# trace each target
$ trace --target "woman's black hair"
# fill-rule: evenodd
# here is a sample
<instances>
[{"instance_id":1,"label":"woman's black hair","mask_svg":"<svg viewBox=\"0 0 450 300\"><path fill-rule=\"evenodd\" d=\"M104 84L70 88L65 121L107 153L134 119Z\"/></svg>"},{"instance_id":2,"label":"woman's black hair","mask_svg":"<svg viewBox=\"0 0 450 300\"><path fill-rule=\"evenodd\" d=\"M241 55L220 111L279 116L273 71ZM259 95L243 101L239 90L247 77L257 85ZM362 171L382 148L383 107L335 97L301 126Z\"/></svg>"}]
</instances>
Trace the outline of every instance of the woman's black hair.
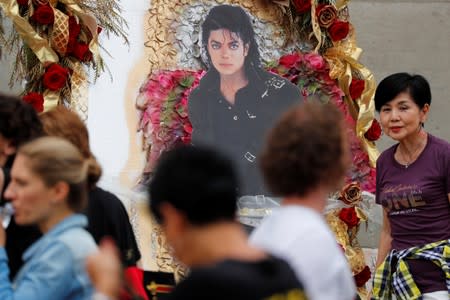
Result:
<instances>
[{"instance_id":1,"label":"woman's black hair","mask_svg":"<svg viewBox=\"0 0 450 300\"><path fill-rule=\"evenodd\" d=\"M212 30L226 29L235 34L240 38L241 38L244 44L249 46L248 54L245 59L244 66L247 77L251 77L255 70L261 68L260 53L255 38L255 33L249 16L240 6L224 5L218 5L211 8L202 25L202 44L206 53L210 67L209 73L212 71L218 73L212 64L210 56L207 50L208 40Z\"/></svg>"},{"instance_id":2,"label":"woman's black hair","mask_svg":"<svg viewBox=\"0 0 450 300\"><path fill-rule=\"evenodd\" d=\"M399 94L403 92L409 93L414 102L421 108L423 108L425 104L431 104L431 90L428 82L422 75L412 75L404 72L402 73L397 73L389 75L380 82L375 93L375 109L379 112L382 106L394 99Z\"/></svg>"}]
</instances>

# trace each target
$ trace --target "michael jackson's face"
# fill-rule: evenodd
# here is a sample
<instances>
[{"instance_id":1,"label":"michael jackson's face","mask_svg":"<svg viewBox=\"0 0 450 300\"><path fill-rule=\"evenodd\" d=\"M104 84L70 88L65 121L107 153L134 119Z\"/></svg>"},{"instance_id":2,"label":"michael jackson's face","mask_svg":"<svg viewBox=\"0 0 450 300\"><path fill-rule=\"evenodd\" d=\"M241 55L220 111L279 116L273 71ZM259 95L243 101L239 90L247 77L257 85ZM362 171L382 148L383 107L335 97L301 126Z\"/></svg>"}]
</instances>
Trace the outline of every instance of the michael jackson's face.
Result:
<instances>
[{"instance_id":1,"label":"michael jackson's face","mask_svg":"<svg viewBox=\"0 0 450 300\"><path fill-rule=\"evenodd\" d=\"M244 65L245 59L248 53L249 45L244 43L238 35L226 29L211 30L208 42L207 49L212 63L221 76L225 76L236 75L244 71Z\"/></svg>"}]
</instances>

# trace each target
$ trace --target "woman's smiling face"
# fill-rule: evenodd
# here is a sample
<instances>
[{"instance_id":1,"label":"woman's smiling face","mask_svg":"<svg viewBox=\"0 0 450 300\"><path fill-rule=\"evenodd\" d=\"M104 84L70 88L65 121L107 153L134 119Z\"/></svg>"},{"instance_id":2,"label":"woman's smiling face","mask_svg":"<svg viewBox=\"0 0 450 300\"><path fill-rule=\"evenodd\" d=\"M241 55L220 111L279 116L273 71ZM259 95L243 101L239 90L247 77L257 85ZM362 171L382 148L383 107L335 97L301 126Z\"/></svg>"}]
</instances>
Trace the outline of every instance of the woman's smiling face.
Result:
<instances>
[{"instance_id":1,"label":"woman's smiling face","mask_svg":"<svg viewBox=\"0 0 450 300\"><path fill-rule=\"evenodd\" d=\"M243 71L244 67L245 59L248 53L249 46L243 42L241 38L237 34L225 29L219 29L217 30L212 30L209 35L207 49L212 63L220 75L231 75L238 74Z\"/></svg>"},{"instance_id":2,"label":"woman's smiling face","mask_svg":"<svg viewBox=\"0 0 450 300\"><path fill-rule=\"evenodd\" d=\"M380 119L383 130L386 134L396 141L400 141L418 132L421 124L425 122L429 108L428 103L421 109L416 103L408 92L402 92L393 99L382 106L380 110Z\"/></svg>"}]
</instances>

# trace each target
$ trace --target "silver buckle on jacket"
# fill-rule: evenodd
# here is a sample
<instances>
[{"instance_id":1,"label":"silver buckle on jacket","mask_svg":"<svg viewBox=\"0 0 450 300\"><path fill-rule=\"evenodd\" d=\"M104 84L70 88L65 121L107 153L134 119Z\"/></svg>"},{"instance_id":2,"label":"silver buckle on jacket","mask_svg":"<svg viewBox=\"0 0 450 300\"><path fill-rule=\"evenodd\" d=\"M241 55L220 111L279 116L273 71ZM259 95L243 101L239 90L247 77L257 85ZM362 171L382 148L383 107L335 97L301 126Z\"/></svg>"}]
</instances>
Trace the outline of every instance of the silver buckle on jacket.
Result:
<instances>
[{"instance_id":1,"label":"silver buckle on jacket","mask_svg":"<svg viewBox=\"0 0 450 300\"><path fill-rule=\"evenodd\" d=\"M244 156L248 161L253 163L255 161L256 157L257 156L255 156L249 152L246 152L244 155Z\"/></svg>"}]
</instances>

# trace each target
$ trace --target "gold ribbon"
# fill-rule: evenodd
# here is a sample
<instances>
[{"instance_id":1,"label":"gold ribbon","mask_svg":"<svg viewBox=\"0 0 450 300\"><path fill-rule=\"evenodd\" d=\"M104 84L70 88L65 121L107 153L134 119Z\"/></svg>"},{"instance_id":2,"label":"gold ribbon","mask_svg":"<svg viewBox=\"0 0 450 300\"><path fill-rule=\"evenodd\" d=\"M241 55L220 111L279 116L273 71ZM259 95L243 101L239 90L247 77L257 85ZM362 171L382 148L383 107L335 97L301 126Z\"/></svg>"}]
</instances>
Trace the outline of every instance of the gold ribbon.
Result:
<instances>
[{"instance_id":1,"label":"gold ribbon","mask_svg":"<svg viewBox=\"0 0 450 300\"><path fill-rule=\"evenodd\" d=\"M52 91L47 89L43 94L44 100L44 111L48 111L54 108L58 105L60 97L60 95L59 91Z\"/></svg>"},{"instance_id":2,"label":"gold ribbon","mask_svg":"<svg viewBox=\"0 0 450 300\"><path fill-rule=\"evenodd\" d=\"M336 0L335 6L337 10L339 10L343 8L347 5L350 0Z\"/></svg>"},{"instance_id":3,"label":"gold ribbon","mask_svg":"<svg viewBox=\"0 0 450 300\"><path fill-rule=\"evenodd\" d=\"M311 23L314 35L318 42L314 50L315 53L317 53L321 47L322 43L322 33L317 19L316 12L316 0L311 0Z\"/></svg>"},{"instance_id":4,"label":"gold ribbon","mask_svg":"<svg viewBox=\"0 0 450 300\"><path fill-rule=\"evenodd\" d=\"M366 222L368 219L366 213L359 207L354 206L355 210L355 211L357 215L360 220L360 222Z\"/></svg>"},{"instance_id":5,"label":"gold ribbon","mask_svg":"<svg viewBox=\"0 0 450 300\"><path fill-rule=\"evenodd\" d=\"M362 144L369 157L370 166L375 167L379 153L374 142L369 141L363 136L370 127L375 116L375 110L373 98L376 86L375 80L372 72L358 62L360 56L362 52L361 48L357 47L353 34L352 28L349 36L346 40L334 43L334 47L329 48L325 53L324 57L327 61L330 67L330 77L338 80L339 86L345 94L344 100L352 116L356 121L356 134L362 142ZM362 76L365 81L365 87L364 91L359 99L355 101L350 98L349 88L352 78L352 70L356 70Z\"/></svg>"},{"instance_id":6,"label":"gold ribbon","mask_svg":"<svg viewBox=\"0 0 450 300\"><path fill-rule=\"evenodd\" d=\"M52 6L54 13L55 18L52 31L50 37L51 44L54 49L62 56L66 54L69 37L69 25L68 21L70 16L68 16Z\"/></svg>"},{"instance_id":7,"label":"gold ribbon","mask_svg":"<svg viewBox=\"0 0 450 300\"><path fill-rule=\"evenodd\" d=\"M52 63L57 63L59 60L58 56L55 51L53 51L49 44L47 40L41 37L34 29L25 18L21 17L19 13L19 6L16 0L0 0L0 6L5 13L5 15L11 19L13 23L16 30L25 43L33 52L44 66L46 66Z\"/></svg>"},{"instance_id":8,"label":"gold ribbon","mask_svg":"<svg viewBox=\"0 0 450 300\"><path fill-rule=\"evenodd\" d=\"M71 78L71 92L70 109L76 112L80 116L83 121L87 121L88 115L88 84L87 75L84 69L82 64L78 61L74 62L73 72Z\"/></svg>"}]
</instances>

